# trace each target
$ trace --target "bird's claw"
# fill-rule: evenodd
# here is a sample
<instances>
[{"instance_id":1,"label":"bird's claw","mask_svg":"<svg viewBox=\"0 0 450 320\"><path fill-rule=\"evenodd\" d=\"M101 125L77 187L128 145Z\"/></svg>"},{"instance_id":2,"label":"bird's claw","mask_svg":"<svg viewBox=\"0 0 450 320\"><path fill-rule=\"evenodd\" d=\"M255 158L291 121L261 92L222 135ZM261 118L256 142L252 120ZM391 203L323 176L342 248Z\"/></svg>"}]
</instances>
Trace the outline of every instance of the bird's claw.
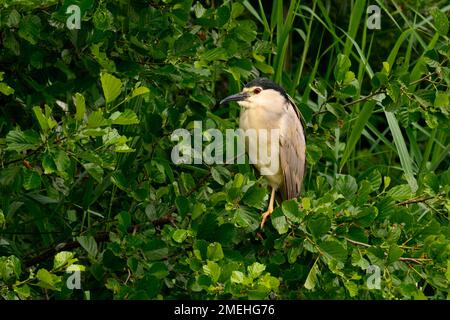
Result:
<instances>
[{"instance_id":1,"label":"bird's claw","mask_svg":"<svg viewBox=\"0 0 450 320\"><path fill-rule=\"evenodd\" d=\"M263 228L265 223L267 219L270 215L272 212L273 211L268 211L270 210L266 211L267 212L263 213L261 223L260 225L261 229Z\"/></svg>"}]
</instances>

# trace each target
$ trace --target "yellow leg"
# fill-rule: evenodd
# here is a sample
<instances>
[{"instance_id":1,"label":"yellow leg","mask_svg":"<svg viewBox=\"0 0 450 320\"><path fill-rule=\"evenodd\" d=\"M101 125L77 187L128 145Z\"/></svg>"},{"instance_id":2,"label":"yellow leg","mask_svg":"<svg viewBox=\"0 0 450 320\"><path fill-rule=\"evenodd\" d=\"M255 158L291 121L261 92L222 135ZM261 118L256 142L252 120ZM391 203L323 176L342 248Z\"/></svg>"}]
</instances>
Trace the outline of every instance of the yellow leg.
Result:
<instances>
[{"instance_id":1,"label":"yellow leg","mask_svg":"<svg viewBox=\"0 0 450 320\"><path fill-rule=\"evenodd\" d=\"M263 228L266 221L269 216L273 211L274 200L275 198L275 192L276 190L273 186L272 188L271 197L270 197L268 209L265 213L263 213L261 222L260 227Z\"/></svg>"}]
</instances>

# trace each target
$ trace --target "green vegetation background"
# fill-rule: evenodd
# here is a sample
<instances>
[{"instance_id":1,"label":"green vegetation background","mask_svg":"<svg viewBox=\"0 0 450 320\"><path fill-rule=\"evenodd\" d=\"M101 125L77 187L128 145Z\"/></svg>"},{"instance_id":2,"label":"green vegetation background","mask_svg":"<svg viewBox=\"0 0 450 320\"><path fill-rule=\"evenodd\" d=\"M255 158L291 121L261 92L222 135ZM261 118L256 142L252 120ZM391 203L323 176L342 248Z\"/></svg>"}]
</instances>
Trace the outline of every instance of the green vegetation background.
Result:
<instances>
[{"instance_id":1,"label":"green vegetation background","mask_svg":"<svg viewBox=\"0 0 450 320\"><path fill-rule=\"evenodd\" d=\"M446 1L279 1L191 1L187 0L119 1L0 0L0 297L4 299L229 299L310 299L314 298L363 299L449 299L450 273L449 67L448 14L450 7ZM176 128L193 129L193 121L202 121L204 130L236 128L239 111L237 104L219 107L217 101L239 90L246 81L262 75L281 83L295 100L306 123L308 168L302 198L280 203L263 230L257 228L261 213L267 207L268 193L265 180L257 175L250 165L173 165L170 155L174 144L169 137ZM366 29L367 8L372 3L381 9L381 30ZM74 3L81 8L81 30L67 29L68 7ZM70 290L65 282L74 283L73 272L81 269L81 290Z\"/></svg>"}]
</instances>

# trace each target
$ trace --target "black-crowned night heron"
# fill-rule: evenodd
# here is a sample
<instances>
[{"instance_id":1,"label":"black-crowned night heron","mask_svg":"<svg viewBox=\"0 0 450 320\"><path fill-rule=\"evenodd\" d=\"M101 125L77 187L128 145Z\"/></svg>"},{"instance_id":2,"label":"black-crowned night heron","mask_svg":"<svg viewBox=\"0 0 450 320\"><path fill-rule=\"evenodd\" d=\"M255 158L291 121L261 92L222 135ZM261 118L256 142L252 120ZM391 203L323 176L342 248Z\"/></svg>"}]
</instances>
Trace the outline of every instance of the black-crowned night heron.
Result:
<instances>
[{"instance_id":1,"label":"black-crowned night heron","mask_svg":"<svg viewBox=\"0 0 450 320\"><path fill-rule=\"evenodd\" d=\"M256 130L258 139L266 137L264 141L267 145L267 154L271 156L271 149L275 154L278 150L277 164L277 170L269 174L265 174L272 189L268 209L262 216L261 227L263 227L267 218L273 211L275 192L279 190L283 200L299 197L305 170L306 143L304 131L298 111L293 101L282 87L265 78L258 78L245 85L242 92L229 96L221 101L220 104L236 101L241 106L240 127L244 131L250 129ZM266 159L257 158L255 166L261 173L271 165ZM262 144L256 143L249 143L250 136L246 136L247 153L259 154L259 150L251 150ZM270 133L274 128L279 130L278 141L274 141L278 148L271 148L272 137ZM262 131L266 131L266 135L258 135Z\"/></svg>"}]
</instances>

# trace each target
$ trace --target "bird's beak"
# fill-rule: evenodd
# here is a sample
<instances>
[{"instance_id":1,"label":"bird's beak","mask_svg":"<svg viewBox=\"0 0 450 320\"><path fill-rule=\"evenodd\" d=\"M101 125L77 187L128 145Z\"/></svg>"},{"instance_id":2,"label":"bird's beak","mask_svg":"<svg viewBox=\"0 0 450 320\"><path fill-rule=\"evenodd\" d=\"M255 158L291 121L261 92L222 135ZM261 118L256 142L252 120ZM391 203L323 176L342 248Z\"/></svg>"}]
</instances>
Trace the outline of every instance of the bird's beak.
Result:
<instances>
[{"instance_id":1,"label":"bird's beak","mask_svg":"<svg viewBox=\"0 0 450 320\"><path fill-rule=\"evenodd\" d=\"M249 97L249 94L247 93L241 92L243 93L239 93L232 95L231 95L225 98L221 101L220 100L220 104L223 104L228 103L232 101L240 101L244 100Z\"/></svg>"}]
</instances>

